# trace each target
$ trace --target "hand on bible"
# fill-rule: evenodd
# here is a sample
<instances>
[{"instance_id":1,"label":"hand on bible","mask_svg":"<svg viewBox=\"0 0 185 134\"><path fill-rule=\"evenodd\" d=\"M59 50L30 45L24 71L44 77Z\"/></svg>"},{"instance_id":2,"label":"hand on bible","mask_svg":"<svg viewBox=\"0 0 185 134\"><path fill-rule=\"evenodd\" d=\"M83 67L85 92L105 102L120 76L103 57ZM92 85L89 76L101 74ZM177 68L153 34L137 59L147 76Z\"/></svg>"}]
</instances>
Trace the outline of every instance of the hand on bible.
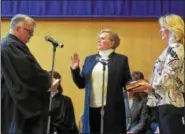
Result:
<instances>
[{"instance_id":1,"label":"hand on bible","mask_svg":"<svg viewBox=\"0 0 185 134\"><path fill-rule=\"evenodd\" d=\"M76 52L71 58L72 63L71 66L72 69L75 69L79 67L79 63L80 61L79 56Z\"/></svg>"}]
</instances>

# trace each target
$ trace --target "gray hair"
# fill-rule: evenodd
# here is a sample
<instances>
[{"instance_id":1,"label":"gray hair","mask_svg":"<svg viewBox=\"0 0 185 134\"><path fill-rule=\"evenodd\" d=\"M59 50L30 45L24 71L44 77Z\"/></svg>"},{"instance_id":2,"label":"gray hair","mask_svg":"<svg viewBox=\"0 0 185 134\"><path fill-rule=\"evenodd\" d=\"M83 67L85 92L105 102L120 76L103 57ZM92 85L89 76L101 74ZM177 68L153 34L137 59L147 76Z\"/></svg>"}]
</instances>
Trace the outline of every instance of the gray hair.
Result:
<instances>
[{"instance_id":1,"label":"gray hair","mask_svg":"<svg viewBox=\"0 0 185 134\"><path fill-rule=\"evenodd\" d=\"M14 16L11 20L10 25L10 29L14 29L19 23L23 22L23 23L27 20L31 20L34 25L35 25L35 20L32 18L26 15L20 14L18 14Z\"/></svg>"}]
</instances>

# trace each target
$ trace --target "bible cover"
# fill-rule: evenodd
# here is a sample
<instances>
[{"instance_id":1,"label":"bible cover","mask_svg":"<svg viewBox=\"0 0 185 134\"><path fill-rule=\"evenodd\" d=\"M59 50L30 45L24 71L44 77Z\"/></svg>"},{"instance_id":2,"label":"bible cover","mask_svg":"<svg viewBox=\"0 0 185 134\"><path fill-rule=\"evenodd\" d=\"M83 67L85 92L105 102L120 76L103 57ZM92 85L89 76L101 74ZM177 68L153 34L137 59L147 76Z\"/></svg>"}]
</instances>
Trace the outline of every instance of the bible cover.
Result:
<instances>
[{"instance_id":1,"label":"bible cover","mask_svg":"<svg viewBox=\"0 0 185 134\"><path fill-rule=\"evenodd\" d=\"M141 86L139 83L146 82L145 80L136 80L138 81L133 81L128 83L127 85L126 83L126 90L128 91L138 87Z\"/></svg>"}]
</instances>

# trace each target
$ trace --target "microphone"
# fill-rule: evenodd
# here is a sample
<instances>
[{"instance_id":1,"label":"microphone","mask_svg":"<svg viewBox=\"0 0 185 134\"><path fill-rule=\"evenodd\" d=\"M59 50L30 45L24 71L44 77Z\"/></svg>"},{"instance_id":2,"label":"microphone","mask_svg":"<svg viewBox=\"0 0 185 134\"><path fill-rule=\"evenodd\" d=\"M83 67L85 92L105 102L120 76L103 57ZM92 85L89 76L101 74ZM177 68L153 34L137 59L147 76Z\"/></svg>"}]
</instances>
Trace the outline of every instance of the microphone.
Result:
<instances>
[{"instance_id":1,"label":"microphone","mask_svg":"<svg viewBox=\"0 0 185 134\"><path fill-rule=\"evenodd\" d=\"M64 44L60 42L56 41L56 40L49 36L45 36L45 40L51 42L54 46L62 48L64 47Z\"/></svg>"}]
</instances>

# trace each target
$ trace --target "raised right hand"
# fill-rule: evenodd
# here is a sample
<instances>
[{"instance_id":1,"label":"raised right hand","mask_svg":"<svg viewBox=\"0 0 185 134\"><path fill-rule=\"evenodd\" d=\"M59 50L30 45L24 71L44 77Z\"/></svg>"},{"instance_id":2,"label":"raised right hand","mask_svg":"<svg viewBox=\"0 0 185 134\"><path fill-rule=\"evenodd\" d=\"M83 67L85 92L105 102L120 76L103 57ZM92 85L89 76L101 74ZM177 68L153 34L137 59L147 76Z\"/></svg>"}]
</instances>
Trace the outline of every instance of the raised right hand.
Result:
<instances>
[{"instance_id":1,"label":"raised right hand","mask_svg":"<svg viewBox=\"0 0 185 134\"><path fill-rule=\"evenodd\" d=\"M71 56L71 62L72 60L71 67L73 69L75 69L79 67L80 59L79 60L79 55L76 53L73 54L75 55Z\"/></svg>"}]
</instances>

